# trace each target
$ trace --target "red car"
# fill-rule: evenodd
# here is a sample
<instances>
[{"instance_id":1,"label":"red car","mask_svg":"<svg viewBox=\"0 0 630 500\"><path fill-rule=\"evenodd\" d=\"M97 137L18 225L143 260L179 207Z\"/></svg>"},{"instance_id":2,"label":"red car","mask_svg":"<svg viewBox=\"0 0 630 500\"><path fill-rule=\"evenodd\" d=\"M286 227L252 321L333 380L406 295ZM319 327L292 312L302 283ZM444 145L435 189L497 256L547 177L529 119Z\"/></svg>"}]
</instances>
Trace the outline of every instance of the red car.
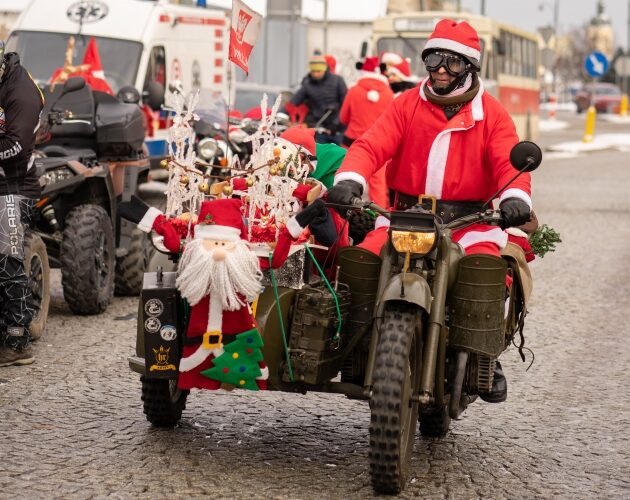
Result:
<instances>
[{"instance_id":1,"label":"red car","mask_svg":"<svg viewBox=\"0 0 630 500\"><path fill-rule=\"evenodd\" d=\"M611 83L595 83L586 85L582 90L577 92L574 99L577 108L577 112L580 113L588 108L591 104L595 106L597 112L615 112L619 108L621 97L621 93L618 87Z\"/></svg>"}]
</instances>

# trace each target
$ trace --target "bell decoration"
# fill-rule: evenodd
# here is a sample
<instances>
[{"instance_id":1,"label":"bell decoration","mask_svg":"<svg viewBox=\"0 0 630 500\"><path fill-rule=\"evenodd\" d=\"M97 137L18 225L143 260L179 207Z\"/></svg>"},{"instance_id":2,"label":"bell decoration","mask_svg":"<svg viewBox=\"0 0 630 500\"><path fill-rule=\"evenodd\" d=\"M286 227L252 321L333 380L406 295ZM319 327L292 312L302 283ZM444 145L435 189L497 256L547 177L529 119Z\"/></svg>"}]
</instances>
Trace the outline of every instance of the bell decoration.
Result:
<instances>
[{"instance_id":1,"label":"bell decoration","mask_svg":"<svg viewBox=\"0 0 630 500\"><path fill-rule=\"evenodd\" d=\"M252 177L248 177L246 180L246 183L247 187L251 187L253 186L255 181L254 180Z\"/></svg>"},{"instance_id":2,"label":"bell decoration","mask_svg":"<svg viewBox=\"0 0 630 500\"><path fill-rule=\"evenodd\" d=\"M185 186L188 185L189 181L189 177L186 175L182 175L180 178L180 183Z\"/></svg>"},{"instance_id":3,"label":"bell decoration","mask_svg":"<svg viewBox=\"0 0 630 500\"><path fill-rule=\"evenodd\" d=\"M210 190L210 185L206 182L202 182L198 187L199 191L205 194L208 194Z\"/></svg>"},{"instance_id":4,"label":"bell decoration","mask_svg":"<svg viewBox=\"0 0 630 500\"><path fill-rule=\"evenodd\" d=\"M222 189L223 194L227 196L231 196L234 190L232 186L230 184L226 184Z\"/></svg>"},{"instance_id":5,"label":"bell decoration","mask_svg":"<svg viewBox=\"0 0 630 500\"><path fill-rule=\"evenodd\" d=\"M278 175L279 169L275 166L269 168L269 174L273 176L274 176Z\"/></svg>"},{"instance_id":6,"label":"bell decoration","mask_svg":"<svg viewBox=\"0 0 630 500\"><path fill-rule=\"evenodd\" d=\"M160 161L160 168L164 169L168 169L169 167L169 163L168 159L165 158Z\"/></svg>"}]
</instances>

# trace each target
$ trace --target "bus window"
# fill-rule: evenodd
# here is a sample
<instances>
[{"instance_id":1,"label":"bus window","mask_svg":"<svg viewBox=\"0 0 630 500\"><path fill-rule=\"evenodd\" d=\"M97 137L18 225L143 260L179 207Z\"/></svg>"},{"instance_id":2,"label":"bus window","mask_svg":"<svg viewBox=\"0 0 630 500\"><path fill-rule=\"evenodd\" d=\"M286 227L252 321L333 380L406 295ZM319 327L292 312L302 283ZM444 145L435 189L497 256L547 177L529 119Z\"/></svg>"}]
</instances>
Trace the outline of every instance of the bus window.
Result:
<instances>
[{"instance_id":1,"label":"bus window","mask_svg":"<svg viewBox=\"0 0 630 500\"><path fill-rule=\"evenodd\" d=\"M397 37L395 38L380 38L377 42L377 49L379 57L384 52L391 52L396 53L410 60L410 69L412 74L421 77L426 76L427 74L421 55L428 38L409 38Z\"/></svg>"}]
</instances>

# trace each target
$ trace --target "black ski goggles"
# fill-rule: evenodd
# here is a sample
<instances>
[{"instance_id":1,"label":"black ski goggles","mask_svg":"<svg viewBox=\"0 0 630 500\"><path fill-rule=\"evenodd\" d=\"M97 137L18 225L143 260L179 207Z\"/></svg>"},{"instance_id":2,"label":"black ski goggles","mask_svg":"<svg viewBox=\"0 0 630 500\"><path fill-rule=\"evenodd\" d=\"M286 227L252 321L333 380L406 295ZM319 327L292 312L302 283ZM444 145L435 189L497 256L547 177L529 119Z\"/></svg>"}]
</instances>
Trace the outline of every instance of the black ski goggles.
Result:
<instances>
[{"instance_id":1,"label":"black ski goggles","mask_svg":"<svg viewBox=\"0 0 630 500\"><path fill-rule=\"evenodd\" d=\"M464 58L456 54L445 52L432 52L426 56L424 61L426 68L429 72L437 72L442 66L452 76L457 77L462 75L470 66Z\"/></svg>"}]
</instances>

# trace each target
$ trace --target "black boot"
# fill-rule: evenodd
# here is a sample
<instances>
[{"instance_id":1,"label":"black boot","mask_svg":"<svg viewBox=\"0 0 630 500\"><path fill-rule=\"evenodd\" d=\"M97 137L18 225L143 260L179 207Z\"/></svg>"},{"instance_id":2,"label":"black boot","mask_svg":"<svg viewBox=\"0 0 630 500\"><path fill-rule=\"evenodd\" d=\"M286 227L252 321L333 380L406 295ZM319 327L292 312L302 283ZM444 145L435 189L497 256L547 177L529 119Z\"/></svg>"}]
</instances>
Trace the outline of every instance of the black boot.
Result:
<instances>
[{"instance_id":1,"label":"black boot","mask_svg":"<svg viewBox=\"0 0 630 500\"><path fill-rule=\"evenodd\" d=\"M499 403L504 402L507 398L507 382L500 363L498 360L495 366L492 388L490 392L486 393L480 393L479 395L482 400L491 403Z\"/></svg>"}]
</instances>

